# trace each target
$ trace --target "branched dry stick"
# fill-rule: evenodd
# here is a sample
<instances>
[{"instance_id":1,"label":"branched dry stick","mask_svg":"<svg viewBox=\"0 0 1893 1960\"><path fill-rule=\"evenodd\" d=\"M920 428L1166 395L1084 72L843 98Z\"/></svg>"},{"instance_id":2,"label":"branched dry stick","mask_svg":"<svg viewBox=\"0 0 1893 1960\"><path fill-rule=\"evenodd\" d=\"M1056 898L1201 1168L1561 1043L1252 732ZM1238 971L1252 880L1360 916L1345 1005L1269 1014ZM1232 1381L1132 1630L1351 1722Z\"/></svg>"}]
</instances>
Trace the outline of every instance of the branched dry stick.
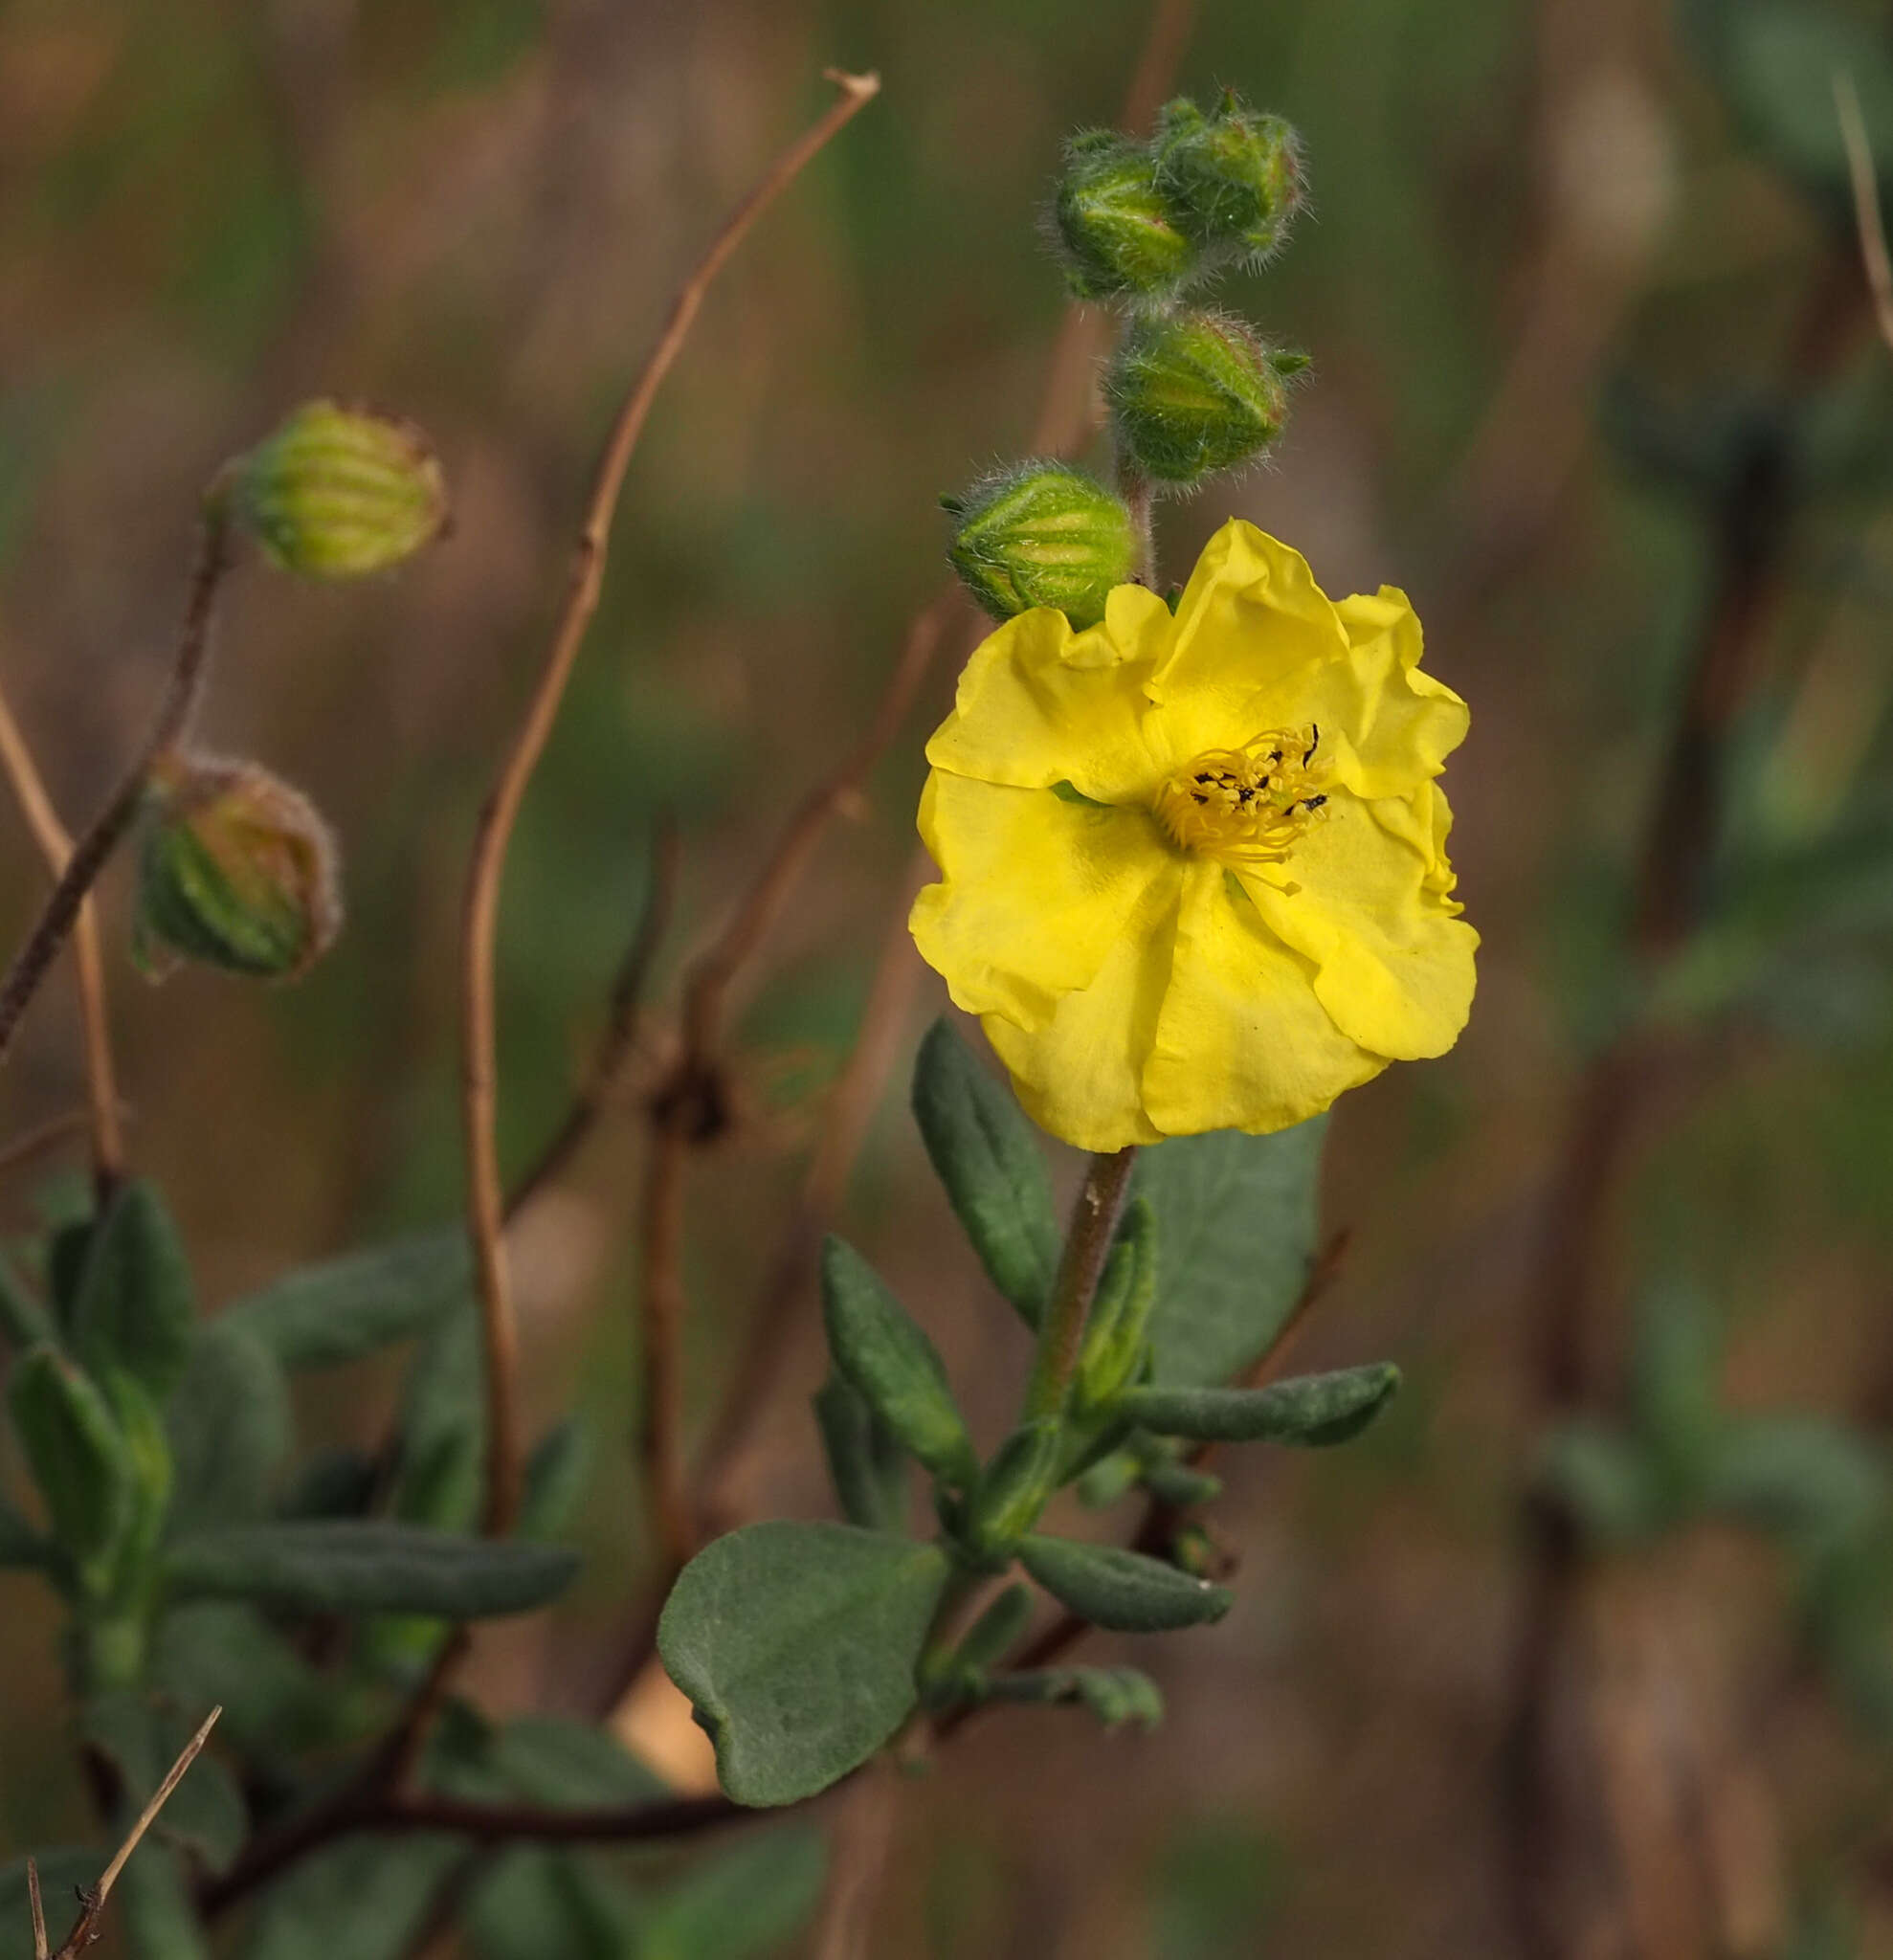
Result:
<instances>
[{"instance_id":1,"label":"branched dry stick","mask_svg":"<svg viewBox=\"0 0 1893 1960\"><path fill-rule=\"evenodd\" d=\"M101 1202L122 1175L124 1157L96 903L89 894L81 902L74 926L74 958L87 1080L94 1184ZM0 695L0 762L24 819L56 882L64 874L74 847L53 806L29 747L4 695Z\"/></svg>"},{"instance_id":2,"label":"branched dry stick","mask_svg":"<svg viewBox=\"0 0 1893 1960\"><path fill-rule=\"evenodd\" d=\"M1876 320L1882 339L1893 347L1893 264L1890 260L1880 199L1877 172L1856 86L1849 73L1836 72L1833 86L1849 165L1861 261L1874 305Z\"/></svg>"},{"instance_id":3,"label":"branched dry stick","mask_svg":"<svg viewBox=\"0 0 1893 1960\"><path fill-rule=\"evenodd\" d=\"M88 893L136 816L145 794L152 768L186 733L199 697L210 647L210 629L215 599L230 565L229 523L221 492L213 488L203 507L198 556L179 641L153 723L134 763L101 813L67 857L39 919L0 986L0 1058L8 1052L22 1016L56 955L77 924Z\"/></svg>"},{"instance_id":4,"label":"branched dry stick","mask_svg":"<svg viewBox=\"0 0 1893 1960\"><path fill-rule=\"evenodd\" d=\"M99 1937L99 1921L112 1890L123 1867L203 1748L222 1712L221 1705L213 1708L167 1771L96 1885L83 1895L80 1915L53 1960L73 1960ZM38 1908L36 1873L32 1878L34 1909L36 1951L43 1952L43 1923Z\"/></svg>"},{"instance_id":5,"label":"branched dry stick","mask_svg":"<svg viewBox=\"0 0 1893 1960\"><path fill-rule=\"evenodd\" d=\"M26 1871L33 1944L34 1960L49 1960L49 1942L35 1860L29 1857L27 1860Z\"/></svg>"},{"instance_id":6,"label":"branched dry stick","mask_svg":"<svg viewBox=\"0 0 1893 1960\"><path fill-rule=\"evenodd\" d=\"M507 848L521 803L553 724L572 666L598 603L613 518L629 461L659 386L680 351L707 290L753 224L832 138L879 92L879 78L829 73L841 96L821 119L783 153L724 228L680 290L647 362L621 406L600 461L547 657L502 767L480 813L467 880L462 931L461 1077L469 1229L482 1324L486 1384L487 1452L484 1526L490 1535L504 1535L517 1518L523 1460L516 1392L517 1331L503 1239L504 1200L497 1150L497 1019L494 956L500 897Z\"/></svg>"}]
</instances>

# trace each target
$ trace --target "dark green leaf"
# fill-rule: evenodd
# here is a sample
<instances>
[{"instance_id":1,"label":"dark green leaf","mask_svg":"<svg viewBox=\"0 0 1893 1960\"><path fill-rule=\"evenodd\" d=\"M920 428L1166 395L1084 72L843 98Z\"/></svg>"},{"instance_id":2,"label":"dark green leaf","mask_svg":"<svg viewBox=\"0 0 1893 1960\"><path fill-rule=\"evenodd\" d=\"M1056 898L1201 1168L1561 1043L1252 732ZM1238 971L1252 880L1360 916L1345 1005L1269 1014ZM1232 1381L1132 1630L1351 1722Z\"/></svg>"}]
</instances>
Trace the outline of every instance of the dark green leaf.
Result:
<instances>
[{"instance_id":1,"label":"dark green leaf","mask_svg":"<svg viewBox=\"0 0 1893 1960\"><path fill-rule=\"evenodd\" d=\"M1890 1492L1886 1466L1879 1451L1838 1424L1812 1415L1789 1414L1734 1419L1717 1441L1708 1467L1706 1496L1710 1504L1761 1529L1777 1533L1809 1549L1835 1544L1856 1536L1886 1512Z\"/></svg>"},{"instance_id":2,"label":"dark green leaf","mask_svg":"<svg viewBox=\"0 0 1893 1960\"><path fill-rule=\"evenodd\" d=\"M240 1950L244 1960L393 1960L405 1952L440 1882L465 1852L458 1840L432 1834L407 1834L394 1838L346 1837L301 1860L264 1894L249 1938Z\"/></svg>"},{"instance_id":3,"label":"dark green leaf","mask_svg":"<svg viewBox=\"0 0 1893 1960\"><path fill-rule=\"evenodd\" d=\"M54 1322L8 1258L0 1255L0 1331L16 1350L23 1351L41 1343L56 1346L59 1340Z\"/></svg>"},{"instance_id":4,"label":"dark green leaf","mask_svg":"<svg viewBox=\"0 0 1893 1960\"><path fill-rule=\"evenodd\" d=\"M174 1226L153 1186L136 1180L122 1187L91 1237L69 1319L74 1350L97 1377L121 1369L139 1381L161 1408L169 1397L185 1370L196 1310L189 1266Z\"/></svg>"},{"instance_id":5,"label":"dark green leaf","mask_svg":"<svg viewBox=\"0 0 1893 1960\"><path fill-rule=\"evenodd\" d=\"M117 1548L131 1525L136 1503L136 1472L131 1452L105 1399L84 1373L48 1346L31 1349L14 1364L9 1386L9 1404L16 1435L42 1497L57 1545L79 1564L90 1585L102 1585Z\"/></svg>"},{"instance_id":6,"label":"dark green leaf","mask_svg":"<svg viewBox=\"0 0 1893 1960\"><path fill-rule=\"evenodd\" d=\"M560 1848L519 1845L500 1855L467 1902L466 1924L472 1946L480 1960L611 1960L642 1959L642 1911L627 1890L582 1854Z\"/></svg>"},{"instance_id":7,"label":"dark green leaf","mask_svg":"<svg viewBox=\"0 0 1893 1960\"><path fill-rule=\"evenodd\" d=\"M1084 1336L1076 1384L1080 1410L1107 1408L1123 1388L1135 1379L1144 1363L1159 1269L1155 1212L1146 1196L1131 1198L1104 1269Z\"/></svg>"},{"instance_id":8,"label":"dark green leaf","mask_svg":"<svg viewBox=\"0 0 1893 1960\"><path fill-rule=\"evenodd\" d=\"M363 1517L373 1505L381 1489L382 1472L379 1460L372 1453L345 1446L328 1446L315 1450L300 1464L278 1507L278 1515L287 1519Z\"/></svg>"},{"instance_id":9,"label":"dark green leaf","mask_svg":"<svg viewBox=\"0 0 1893 1960\"><path fill-rule=\"evenodd\" d=\"M909 1508L908 1461L897 1440L847 1379L834 1370L812 1400L834 1489L848 1523L869 1529L900 1534L906 1528Z\"/></svg>"},{"instance_id":10,"label":"dark green leaf","mask_svg":"<svg viewBox=\"0 0 1893 1960\"><path fill-rule=\"evenodd\" d=\"M1222 1482L1216 1476L1191 1469L1180 1462L1161 1461L1147 1466L1144 1473L1144 1484L1152 1497L1172 1509L1183 1510L1213 1502L1222 1491Z\"/></svg>"},{"instance_id":11,"label":"dark green leaf","mask_svg":"<svg viewBox=\"0 0 1893 1960\"><path fill-rule=\"evenodd\" d=\"M174 1529L250 1521L266 1513L274 1479L292 1442L288 1384L273 1353L252 1334L220 1319L196 1328L185 1370L167 1412L167 1427L175 1473L172 1507Z\"/></svg>"},{"instance_id":12,"label":"dark green leaf","mask_svg":"<svg viewBox=\"0 0 1893 1960\"><path fill-rule=\"evenodd\" d=\"M657 1799L668 1793L665 1784L606 1731L557 1716L529 1715L513 1718L492 1737L485 1753L486 1766L521 1798L546 1806L606 1807Z\"/></svg>"},{"instance_id":13,"label":"dark green leaf","mask_svg":"<svg viewBox=\"0 0 1893 1960\"><path fill-rule=\"evenodd\" d=\"M1011 1093L980 1066L945 1018L934 1024L921 1045L913 1084L913 1110L930 1158L964 1230L997 1289L1036 1327L1058 1268L1062 1241L1038 1136Z\"/></svg>"},{"instance_id":14,"label":"dark green leaf","mask_svg":"<svg viewBox=\"0 0 1893 1960\"><path fill-rule=\"evenodd\" d=\"M265 1289L233 1303L220 1320L258 1337L285 1368L323 1367L347 1362L428 1331L467 1297L471 1269L465 1236L458 1227L413 1236L293 1271Z\"/></svg>"},{"instance_id":15,"label":"dark green leaf","mask_svg":"<svg viewBox=\"0 0 1893 1960\"><path fill-rule=\"evenodd\" d=\"M754 1525L716 1541L691 1562L673 1590L660 1620L659 1647L666 1666L715 1743L723 1787L737 1802L778 1805L814 1794L853 1769L887 1741L915 1704L914 1670L949 1570L942 1550L893 1536L828 1523L771 1522Z\"/></svg>"},{"instance_id":16,"label":"dark green leaf","mask_svg":"<svg viewBox=\"0 0 1893 1960\"><path fill-rule=\"evenodd\" d=\"M256 1599L314 1613L399 1613L467 1620L531 1611L558 1595L577 1573L578 1555L565 1548L513 1542L492 1542L383 1521L336 1520L222 1527L187 1534L169 1548L167 1563L169 1580L180 1595Z\"/></svg>"},{"instance_id":17,"label":"dark green leaf","mask_svg":"<svg viewBox=\"0 0 1893 1960\"><path fill-rule=\"evenodd\" d=\"M1635 1542L1660 1528L1670 1516L1663 1481L1648 1452L1628 1434L1592 1422L1568 1423L1549 1437L1542 1454L1539 1475L1592 1536L1609 1545Z\"/></svg>"},{"instance_id":18,"label":"dark green leaf","mask_svg":"<svg viewBox=\"0 0 1893 1960\"><path fill-rule=\"evenodd\" d=\"M977 1475L977 1459L936 1348L870 1265L842 1239L831 1236L824 1244L821 1265L824 1323L834 1362L893 1436L939 1480L965 1489Z\"/></svg>"},{"instance_id":19,"label":"dark green leaf","mask_svg":"<svg viewBox=\"0 0 1893 1960\"><path fill-rule=\"evenodd\" d=\"M812 1917L821 1898L828 1861L825 1837L819 1829L808 1824L787 1824L741 1840L700 1860L657 1904L646 1925L635 1960L757 1960L781 1950Z\"/></svg>"},{"instance_id":20,"label":"dark green leaf","mask_svg":"<svg viewBox=\"0 0 1893 1960\"><path fill-rule=\"evenodd\" d=\"M952 1659L956 1669L985 1675L996 1668L1023 1637L1034 1615L1034 1597L1027 1586L1014 1582L1005 1587L983 1612L962 1638Z\"/></svg>"},{"instance_id":21,"label":"dark green leaf","mask_svg":"<svg viewBox=\"0 0 1893 1960\"><path fill-rule=\"evenodd\" d=\"M593 1459L590 1435L581 1420L573 1415L562 1421L545 1435L529 1455L525 1469L519 1530L522 1537L541 1540L557 1538L567 1532L581 1502Z\"/></svg>"},{"instance_id":22,"label":"dark green leaf","mask_svg":"<svg viewBox=\"0 0 1893 1960\"><path fill-rule=\"evenodd\" d=\"M1126 1392L1119 1403L1120 1412L1134 1423L1156 1434L1209 1441L1267 1441L1322 1447L1347 1441L1370 1423L1400 1386L1400 1370L1392 1364L1375 1364L1318 1375L1294 1377L1259 1390L1203 1388L1137 1388Z\"/></svg>"},{"instance_id":23,"label":"dark green leaf","mask_svg":"<svg viewBox=\"0 0 1893 1960\"><path fill-rule=\"evenodd\" d=\"M480 1327L471 1301L465 1301L436 1323L412 1358L404 1389L399 1459L393 1500L395 1513L408 1522L448 1529L471 1529L480 1511L484 1449L484 1403Z\"/></svg>"},{"instance_id":24,"label":"dark green leaf","mask_svg":"<svg viewBox=\"0 0 1893 1960\"><path fill-rule=\"evenodd\" d=\"M223 1706L217 1733L244 1751L267 1756L335 1742L346 1706L310 1662L257 1609L237 1602L204 1601L173 1608L162 1616L153 1642L151 1676L153 1684L186 1706Z\"/></svg>"},{"instance_id":25,"label":"dark green leaf","mask_svg":"<svg viewBox=\"0 0 1893 1960\"><path fill-rule=\"evenodd\" d=\"M1722 1420L1719 1404L1720 1331L1708 1302L1693 1287L1671 1283L1651 1289L1638 1303L1630 1372L1630 1398L1635 1425L1681 1491L1696 1487Z\"/></svg>"},{"instance_id":26,"label":"dark green leaf","mask_svg":"<svg viewBox=\"0 0 1893 1960\"><path fill-rule=\"evenodd\" d=\"M1273 1135L1253 1138L1231 1130L1169 1141L1141 1152L1136 1188L1155 1211L1161 1257L1150 1329L1158 1383L1211 1386L1227 1380L1258 1357L1282 1325L1305 1284L1317 1236L1318 1179L1327 1119L1323 1116Z\"/></svg>"},{"instance_id":27,"label":"dark green leaf","mask_svg":"<svg viewBox=\"0 0 1893 1960\"><path fill-rule=\"evenodd\" d=\"M1036 1536L1025 1540L1018 1556L1032 1577L1075 1614L1097 1626L1117 1631L1145 1632L1169 1631L1220 1620L1233 1602L1233 1594L1152 1557L1113 1547L1100 1547L1054 1537Z\"/></svg>"},{"instance_id":28,"label":"dark green leaf","mask_svg":"<svg viewBox=\"0 0 1893 1960\"><path fill-rule=\"evenodd\" d=\"M1056 1487L1065 1432L1062 1423L1054 1416L1026 1424L1006 1438L979 1480L970 1509L969 1537L982 1552L1007 1554L1035 1524Z\"/></svg>"}]
</instances>

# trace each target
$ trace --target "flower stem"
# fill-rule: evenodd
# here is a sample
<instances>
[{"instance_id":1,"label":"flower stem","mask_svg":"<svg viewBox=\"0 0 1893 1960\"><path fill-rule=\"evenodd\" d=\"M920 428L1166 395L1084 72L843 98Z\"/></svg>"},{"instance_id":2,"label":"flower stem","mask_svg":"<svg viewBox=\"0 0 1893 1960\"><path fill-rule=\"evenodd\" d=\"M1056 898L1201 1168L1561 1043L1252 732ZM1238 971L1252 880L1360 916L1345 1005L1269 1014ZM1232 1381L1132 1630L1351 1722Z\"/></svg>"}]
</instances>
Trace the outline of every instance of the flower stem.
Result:
<instances>
[{"instance_id":1,"label":"flower stem","mask_svg":"<svg viewBox=\"0 0 1893 1960\"><path fill-rule=\"evenodd\" d=\"M1062 1415L1078 1362L1085 1324L1125 1200L1137 1147L1129 1145L1117 1152L1094 1154L1075 1206L1052 1296L1038 1332L1038 1346L1023 1409L1025 1422Z\"/></svg>"}]
</instances>

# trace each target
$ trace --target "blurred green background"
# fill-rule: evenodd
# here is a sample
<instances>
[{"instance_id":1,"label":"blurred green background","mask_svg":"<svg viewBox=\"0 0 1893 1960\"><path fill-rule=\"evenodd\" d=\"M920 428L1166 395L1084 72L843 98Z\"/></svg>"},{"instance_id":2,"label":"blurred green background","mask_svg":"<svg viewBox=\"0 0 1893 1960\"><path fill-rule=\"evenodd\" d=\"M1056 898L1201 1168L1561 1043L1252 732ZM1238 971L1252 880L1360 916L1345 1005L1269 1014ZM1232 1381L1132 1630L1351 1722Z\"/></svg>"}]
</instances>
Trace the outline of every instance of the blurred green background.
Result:
<instances>
[{"instance_id":1,"label":"blurred green background","mask_svg":"<svg viewBox=\"0 0 1893 1960\"><path fill-rule=\"evenodd\" d=\"M679 823L683 867L665 975L714 927L794 802L857 734L943 559L937 497L1027 442L1063 301L1034 225L1066 132L1115 116L1149 22L1145 0L718 0L693 11L605 0L8 0L0 30L0 676L69 820L87 814L136 740L182 600L197 489L300 398L328 392L410 413L436 437L456 498L455 534L393 583L325 591L246 569L225 612L204 736L304 786L345 839L350 927L305 983L269 991L190 970L153 990L129 969L122 873L104 898L135 1161L166 1185L213 1303L312 1256L457 1211L454 934L474 813L543 646L596 444L680 277L727 207L824 99L823 65L879 69L885 90L762 226L714 291L633 464L601 612L515 842L501 930L502 1148L522 1164L565 1108L643 896L657 813ZM1346 1456L1237 1463L1215 1524L1244 1565L1237 1611L1153 1656L1171 1712L1154 1737L1102 1736L1078 1714L983 1721L902 1799L869 1953L1192 1960L1247 1953L1409 1960L1509 1951L1502 1736L1514 1620L1527 1262L1570 1082L1622 1006L1625 871L1714 564L1689 458L1773 399L1810 291L1852 258L1843 205L1777 168L1743 102L1793 61L1720 70L1648 0L1204 0L1178 82L1237 85L1303 131L1313 203L1285 256L1228 300L1315 364L1271 466L1161 514L1169 575L1232 513L1295 542L1330 592L1403 585L1429 627L1429 665L1473 703L1474 736L1450 771L1462 894L1485 942L1473 1026L1447 1060L1392 1072L1336 1110L1325 1207L1351 1252L1298 1361L1400 1360L1410 1392ZM1664 1000L1683 1060L1640 1120L1609 1222L1608 1294L1621 1304L1655 1272L1701 1291L1726 1401L1842 1423L1871 1475L1893 1406L1893 1040L1882 950L1893 854L1872 855L1887 790L1893 443L1867 312L1855 305L1830 352L1738 741L1728 887L1763 909L1697 949ZM1690 1925L1585 1949L1602 1955L1893 1953L1886 1740L1806 1634L1804 1569L1773 1540L1712 1522L1627 1535L1590 1606L1615 1629L1580 1704L1644 1738L1638 1788L1689 1791ZM693 1174L691 1370L700 1407L724 1378L827 1085L848 1046L909 856L924 729L945 705L944 673L769 944L741 1025L742 1124ZM627 1451L638 1126L628 1105L520 1239L533 1427L576 1399L600 1438L581 1592L553 1617L485 1641L478 1680L496 1707L552 1700L609 1637L643 1550ZM905 1058L943 998L928 978L845 1214L928 1325L991 1438L1024 1361L1018 1333L958 1243L903 1111ZM0 1835L7 1852L84 1828L46 1595L0 1576ZM821 1373L812 1317L733 1501L800 1515L825 1504L805 1393ZM69 998L54 987L0 1084L7 1135L69 1107L82 1089ZM318 1384L305 1434L366 1439L398 1393L398 1372L362 1370ZM42 881L11 812L0 829L0 920L22 931ZM16 1172L0 1192L10 1234L62 1203L59 1179Z\"/></svg>"}]
</instances>

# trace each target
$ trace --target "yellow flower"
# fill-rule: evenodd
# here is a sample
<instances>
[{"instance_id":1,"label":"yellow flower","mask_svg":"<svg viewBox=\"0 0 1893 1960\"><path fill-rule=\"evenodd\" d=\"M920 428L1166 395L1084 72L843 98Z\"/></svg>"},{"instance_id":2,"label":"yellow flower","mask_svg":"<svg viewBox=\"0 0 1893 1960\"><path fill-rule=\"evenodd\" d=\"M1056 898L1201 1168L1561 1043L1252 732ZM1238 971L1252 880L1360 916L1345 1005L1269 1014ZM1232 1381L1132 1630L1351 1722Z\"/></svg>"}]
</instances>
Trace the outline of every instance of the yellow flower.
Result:
<instances>
[{"instance_id":1,"label":"yellow flower","mask_svg":"<svg viewBox=\"0 0 1893 1960\"><path fill-rule=\"evenodd\" d=\"M1011 619L977 649L961 679L954 710L931 740L919 828L944 878L919 894L910 923L918 946L962 1009L980 1016L1027 1109L1048 1131L1093 1151L1224 1127L1271 1132L1310 1117L1395 1060L1438 1056L1453 1045L1470 1011L1477 934L1461 922L1445 848L1451 813L1435 779L1468 727L1465 703L1419 668L1420 624L1397 590L1330 602L1298 553L1237 520L1210 540L1172 617L1162 599L1137 585L1114 589L1102 624L1075 635L1061 612L1041 608Z\"/></svg>"}]
</instances>

